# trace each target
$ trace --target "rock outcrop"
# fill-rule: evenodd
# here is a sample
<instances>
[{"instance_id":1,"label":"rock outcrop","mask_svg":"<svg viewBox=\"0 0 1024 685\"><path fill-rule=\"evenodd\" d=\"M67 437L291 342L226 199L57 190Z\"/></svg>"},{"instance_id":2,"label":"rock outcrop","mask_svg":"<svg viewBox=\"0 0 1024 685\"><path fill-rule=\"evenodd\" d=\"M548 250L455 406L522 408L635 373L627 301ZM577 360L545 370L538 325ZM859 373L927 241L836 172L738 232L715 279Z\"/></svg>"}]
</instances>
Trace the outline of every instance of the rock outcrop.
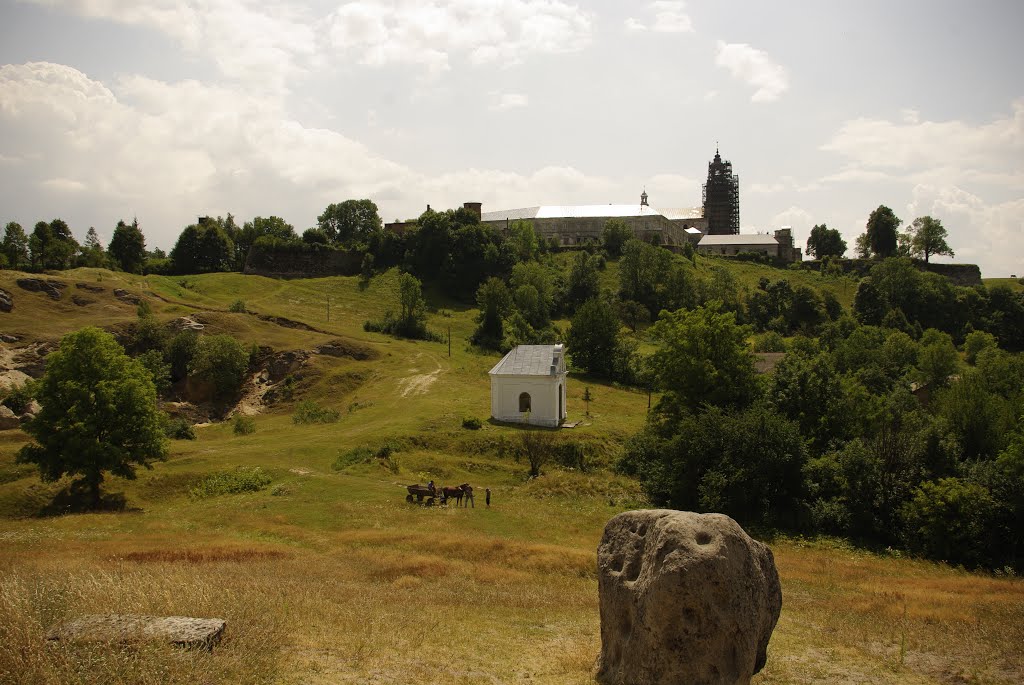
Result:
<instances>
[{"instance_id":1,"label":"rock outcrop","mask_svg":"<svg viewBox=\"0 0 1024 685\"><path fill-rule=\"evenodd\" d=\"M765 665L768 643L781 610L781 588L772 553L767 546L750 538L736 522L724 515L661 510L646 510L621 513L607 524L598 551L598 561L602 646L596 678L602 685L744 684Z\"/></svg>"},{"instance_id":2,"label":"rock outcrop","mask_svg":"<svg viewBox=\"0 0 1024 685\"><path fill-rule=\"evenodd\" d=\"M67 284L63 282L51 279L25 278L17 279L16 284L23 289L32 292L38 292L43 293L54 300L60 300L64 289L67 288Z\"/></svg>"},{"instance_id":3,"label":"rock outcrop","mask_svg":"<svg viewBox=\"0 0 1024 685\"><path fill-rule=\"evenodd\" d=\"M107 642L120 643L156 640L186 647L211 649L219 640L227 624L223 619L173 616L169 617L125 614L102 614L98 615L86 615L55 627L48 632L47 639L77 642Z\"/></svg>"},{"instance_id":4,"label":"rock outcrop","mask_svg":"<svg viewBox=\"0 0 1024 685\"><path fill-rule=\"evenodd\" d=\"M135 305L139 305L142 301L139 296L126 290L119 288L115 288L113 291L114 296L118 299L124 302Z\"/></svg>"},{"instance_id":5,"label":"rock outcrop","mask_svg":"<svg viewBox=\"0 0 1024 685\"><path fill-rule=\"evenodd\" d=\"M7 312L11 312L13 309L13 296L10 292L0 288L0 311Z\"/></svg>"},{"instance_id":6,"label":"rock outcrop","mask_svg":"<svg viewBox=\"0 0 1024 685\"><path fill-rule=\"evenodd\" d=\"M9 430L20 427L21 423L20 419L11 409L4 405L0 405L0 431Z\"/></svg>"}]
</instances>

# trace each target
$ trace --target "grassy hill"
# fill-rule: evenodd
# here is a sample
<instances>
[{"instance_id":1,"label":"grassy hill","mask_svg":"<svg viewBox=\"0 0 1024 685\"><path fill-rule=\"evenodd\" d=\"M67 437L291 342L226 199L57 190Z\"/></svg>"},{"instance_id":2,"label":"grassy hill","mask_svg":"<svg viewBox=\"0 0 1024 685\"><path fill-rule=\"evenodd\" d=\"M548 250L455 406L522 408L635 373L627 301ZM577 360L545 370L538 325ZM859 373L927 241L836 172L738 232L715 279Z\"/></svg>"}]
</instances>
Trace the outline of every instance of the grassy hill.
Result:
<instances>
[{"instance_id":1,"label":"grassy hill","mask_svg":"<svg viewBox=\"0 0 1024 685\"><path fill-rule=\"evenodd\" d=\"M451 357L446 344L404 341L361 331L364 319L380 317L392 298L394 274L377 277L363 290L355 277L282 281L236 274L146 278L83 268L48 277L68 283L60 300L20 289L14 281L26 275L0 271L0 287L14 294L15 309L0 316L0 330L21 339L4 350L50 341L85 325L118 326L135 320L135 306L113 294L116 287L147 299L160 320L191 315L209 331L280 350L307 350L337 340L376 352L367 359L315 355L301 373L298 393L341 412L337 424L294 425L293 402L282 402L256 417L256 433L236 436L228 422L199 427L196 441L172 441L169 459L131 481L108 480L106 490L125 494L124 512L62 515L59 493L68 483L41 484L32 468L13 462L26 436L17 430L0 433L0 682L164 683L177 682L387 683L400 682L587 683L600 646L595 550L605 523L612 515L644 504L638 485L603 468L645 420L646 394L591 381L591 417L583 417L583 380L569 379L568 418L587 420L559 437L584 443L593 469L582 471L551 464L542 478L527 479L528 465L515 460L516 428L485 423L479 432L462 428L462 419L489 416L489 369L499 358L467 347L476 310L433 296L429 328L452 336ZM768 666L754 682L1013 683L1024 680L1024 582L850 548L841 542L770 539L783 582L784 609L770 646ZM154 646L118 649L43 644L46 628L65 618L99 611L222 617L229 623L223 643L209 655ZM478 492L473 509L415 507L406 504L404 485L432 479L445 484L471 482ZM259 467L272 481L262 491L201 497L189 494L213 475L241 468ZM754 285L761 276L807 279L813 287L831 288L848 307L855 284L750 264L734 264L736 280ZM352 460L350 450L389 443L399 449L385 459ZM236 300L244 300L246 314L227 311ZM484 507L483 488L495 493L491 509ZM614 279L614 262L601 278ZM77 306L73 294L92 301Z\"/></svg>"}]
</instances>

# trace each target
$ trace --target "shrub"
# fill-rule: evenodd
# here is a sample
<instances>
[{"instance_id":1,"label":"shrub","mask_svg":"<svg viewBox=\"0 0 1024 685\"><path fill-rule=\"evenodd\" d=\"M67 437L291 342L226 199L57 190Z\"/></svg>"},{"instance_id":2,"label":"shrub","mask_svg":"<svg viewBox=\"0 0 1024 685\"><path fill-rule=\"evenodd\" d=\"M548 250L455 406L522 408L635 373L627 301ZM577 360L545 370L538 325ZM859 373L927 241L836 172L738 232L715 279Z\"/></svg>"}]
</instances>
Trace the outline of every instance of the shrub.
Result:
<instances>
[{"instance_id":1,"label":"shrub","mask_svg":"<svg viewBox=\"0 0 1024 685\"><path fill-rule=\"evenodd\" d=\"M245 302L242 300L235 300L229 307L229 311L235 313L243 313L247 312Z\"/></svg>"},{"instance_id":2,"label":"shrub","mask_svg":"<svg viewBox=\"0 0 1024 685\"><path fill-rule=\"evenodd\" d=\"M256 423L254 418L250 416L236 415L233 422L233 432L237 435L250 435L256 431Z\"/></svg>"},{"instance_id":3,"label":"shrub","mask_svg":"<svg viewBox=\"0 0 1024 685\"><path fill-rule=\"evenodd\" d=\"M375 448L365 445L353 448L339 455L332 465L333 470L342 470L353 465L363 463L371 463L374 459L378 460L393 473L397 473L399 468L398 461L391 456L402 449L402 445L398 440L390 439Z\"/></svg>"},{"instance_id":4,"label":"shrub","mask_svg":"<svg viewBox=\"0 0 1024 685\"><path fill-rule=\"evenodd\" d=\"M18 386L14 386L8 389L5 396L0 404L7 407L14 413L19 415L24 413L33 399L35 394L34 387L31 381Z\"/></svg>"},{"instance_id":5,"label":"shrub","mask_svg":"<svg viewBox=\"0 0 1024 685\"><path fill-rule=\"evenodd\" d=\"M225 400L237 395L243 383L249 364L249 354L237 340L228 335L220 335L204 336L199 339L198 350L192 361L192 371L197 378L212 382L216 399Z\"/></svg>"},{"instance_id":6,"label":"shrub","mask_svg":"<svg viewBox=\"0 0 1024 685\"><path fill-rule=\"evenodd\" d=\"M324 407L312 400L303 400L296 405L293 421L295 424L330 423L337 422L341 414L336 410Z\"/></svg>"},{"instance_id":7,"label":"shrub","mask_svg":"<svg viewBox=\"0 0 1024 685\"><path fill-rule=\"evenodd\" d=\"M754 342L754 352L786 352L786 344L782 335L774 331L769 331L755 337Z\"/></svg>"},{"instance_id":8,"label":"shrub","mask_svg":"<svg viewBox=\"0 0 1024 685\"><path fill-rule=\"evenodd\" d=\"M340 470L359 463L369 463L374 456L374 452L369 446L361 446L349 450L339 455L331 466L335 470Z\"/></svg>"},{"instance_id":9,"label":"shrub","mask_svg":"<svg viewBox=\"0 0 1024 685\"><path fill-rule=\"evenodd\" d=\"M190 490L190 496L194 499L201 499L220 495L235 494L246 492L255 492L266 488L272 480L270 476L262 471L259 467L239 467L232 471L227 471L214 474L206 478Z\"/></svg>"},{"instance_id":10,"label":"shrub","mask_svg":"<svg viewBox=\"0 0 1024 685\"><path fill-rule=\"evenodd\" d=\"M181 440L195 440L196 436L193 425L186 419L179 417L168 417L165 424L164 432L169 438Z\"/></svg>"},{"instance_id":11,"label":"shrub","mask_svg":"<svg viewBox=\"0 0 1024 685\"><path fill-rule=\"evenodd\" d=\"M482 423L479 418L473 417L467 418L462 418L462 427L466 429L473 430L478 430L482 427Z\"/></svg>"}]
</instances>

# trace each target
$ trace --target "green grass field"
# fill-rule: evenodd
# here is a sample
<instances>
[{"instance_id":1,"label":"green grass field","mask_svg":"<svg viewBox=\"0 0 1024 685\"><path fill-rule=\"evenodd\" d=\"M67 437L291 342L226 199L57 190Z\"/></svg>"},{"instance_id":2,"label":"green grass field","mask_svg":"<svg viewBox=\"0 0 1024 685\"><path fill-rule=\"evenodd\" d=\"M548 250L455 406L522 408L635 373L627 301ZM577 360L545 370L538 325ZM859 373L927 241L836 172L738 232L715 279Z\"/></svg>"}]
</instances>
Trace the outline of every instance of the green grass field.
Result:
<instances>
[{"instance_id":1,"label":"green grass field","mask_svg":"<svg viewBox=\"0 0 1024 685\"><path fill-rule=\"evenodd\" d=\"M30 342L49 341L87 324L113 326L135 319L135 307L112 296L114 286L147 297L161 320L193 313L211 331L282 350L311 348L337 338L374 349L378 356L365 360L318 356L304 372L300 394L341 412L337 424L294 425L289 402L256 416L256 433L238 437L227 422L198 428L196 441L172 441L169 459L131 481L109 479L105 491L123 493L128 507L116 513L62 514L53 499L68 483L42 484L31 467L13 463L26 435L17 430L0 433L0 683L588 683L600 645L595 551L605 522L619 511L645 506L638 484L607 471L625 438L643 426L647 405L646 394L570 376L568 415L585 423L558 436L584 442L594 469L583 472L549 464L536 480L513 455L518 429L485 422L478 432L462 428L462 418L489 416L489 369L499 358L467 347L476 310L435 299L429 328L452 336L451 357L446 344L404 341L362 332L362 321L382 315L394 286L394 274L378 277L364 290L353 277L282 281L235 274L147 278L82 269L52 277L70 284L60 302L17 288L14 274L0 271L0 286L15 294L15 311L0 315L1 328ZM1024 581L962 572L945 566L860 551L838 542L781 539L770 540L783 582L784 606L759 683L1018 683L1024 680ZM211 654L147 645L117 648L44 644L45 632L54 622L100 611L222 617L229 623L223 641ZM405 503L405 484L430 480L445 484L471 482L477 493L474 509L416 507ZM258 492L195 498L189 492L207 477L240 467L261 467L272 483ZM359 446L377 447L389 440L401 446L391 457L334 468L338 457ZM743 282L792 274L743 264L736 277ZM71 303L76 281L105 287L82 306ZM318 329L314 333L258 318L284 317ZM585 383L595 397L585 418L581 398ZM241 298L250 313L228 313L228 306ZM483 488L493 491L492 508L484 507Z\"/></svg>"}]
</instances>

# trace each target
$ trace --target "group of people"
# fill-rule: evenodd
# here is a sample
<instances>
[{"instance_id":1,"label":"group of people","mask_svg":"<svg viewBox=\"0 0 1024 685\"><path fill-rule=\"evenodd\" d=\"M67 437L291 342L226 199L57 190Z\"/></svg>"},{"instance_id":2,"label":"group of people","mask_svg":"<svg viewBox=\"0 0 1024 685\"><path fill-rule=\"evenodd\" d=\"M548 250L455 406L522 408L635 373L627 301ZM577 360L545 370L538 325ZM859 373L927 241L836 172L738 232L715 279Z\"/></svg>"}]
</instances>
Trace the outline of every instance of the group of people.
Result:
<instances>
[{"instance_id":1,"label":"group of people","mask_svg":"<svg viewBox=\"0 0 1024 685\"><path fill-rule=\"evenodd\" d=\"M467 482L457 487L445 487L440 489L441 503L446 505L448 500L453 497L457 499L457 504L461 505L464 496L466 500L465 506L475 508L474 492L472 487ZM491 501L491 489L485 488L485 504L489 508ZM430 480L427 486L431 493L436 493L437 489L433 480Z\"/></svg>"}]
</instances>

